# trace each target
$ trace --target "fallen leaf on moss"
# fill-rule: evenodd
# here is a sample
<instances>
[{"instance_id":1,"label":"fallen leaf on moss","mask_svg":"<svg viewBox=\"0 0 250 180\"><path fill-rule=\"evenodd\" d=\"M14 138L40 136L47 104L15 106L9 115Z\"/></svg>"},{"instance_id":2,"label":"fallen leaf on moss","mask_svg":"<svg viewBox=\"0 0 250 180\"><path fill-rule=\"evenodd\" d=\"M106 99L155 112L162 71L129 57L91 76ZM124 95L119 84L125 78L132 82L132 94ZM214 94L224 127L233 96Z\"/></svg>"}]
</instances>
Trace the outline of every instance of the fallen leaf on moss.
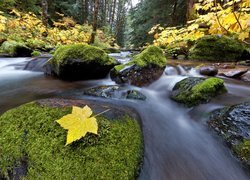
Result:
<instances>
[{"instance_id":1,"label":"fallen leaf on moss","mask_svg":"<svg viewBox=\"0 0 250 180\"><path fill-rule=\"evenodd\" d=\"M65 129L68 130L67 139L66 145L68 145L75 141L80 139L86 135L88 133L87 132L95 134L97 134L98 129L98 125L95 117L90 117L92 114L92 110L86 105L84 108L73 106L72 111L72 113L64 116L60 119L55 121L58 123Z\"/></svg>"}]
</instances>

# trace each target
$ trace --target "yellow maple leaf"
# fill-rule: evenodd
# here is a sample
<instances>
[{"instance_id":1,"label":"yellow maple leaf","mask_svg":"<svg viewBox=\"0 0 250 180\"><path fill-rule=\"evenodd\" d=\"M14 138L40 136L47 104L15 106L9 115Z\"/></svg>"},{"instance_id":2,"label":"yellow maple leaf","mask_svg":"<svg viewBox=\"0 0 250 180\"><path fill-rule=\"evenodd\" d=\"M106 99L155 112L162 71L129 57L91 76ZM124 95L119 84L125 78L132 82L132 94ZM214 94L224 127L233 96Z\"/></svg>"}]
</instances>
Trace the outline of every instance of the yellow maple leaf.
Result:
<instances>
[{"instance_id":1,"label":"yellow maple leaf","mask_svg":"<svg viewBox=\"0 0 250 180\"><path fill-rule=\"evenodd\" d=\"M73 113L64 116L60 119L55 121L58 123L65 129L68 130L67 139L66 145L70 144L75 141L80 139L86 135L88 133L87 132L95 134L97 134L98 129L98 125L95 117L89 117L92 115L92 111L86 104L86 106L82 108L74 106L73 105L72 112Z\"/></svg>"}]
</instances>

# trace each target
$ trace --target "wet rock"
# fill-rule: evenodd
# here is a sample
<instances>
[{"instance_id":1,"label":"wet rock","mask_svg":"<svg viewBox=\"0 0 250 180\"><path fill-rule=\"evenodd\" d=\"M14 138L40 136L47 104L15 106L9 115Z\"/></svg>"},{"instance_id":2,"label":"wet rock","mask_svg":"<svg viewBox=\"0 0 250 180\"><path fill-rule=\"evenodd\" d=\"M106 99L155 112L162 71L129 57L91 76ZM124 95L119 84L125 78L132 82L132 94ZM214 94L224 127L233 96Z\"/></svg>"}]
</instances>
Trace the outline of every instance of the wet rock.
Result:
<instances>
[{"instance_id":1,"label":"wet rock","mask_svg":"<svg viewBox=\"0 0 250 180\"><path fill-rule=\"evenodd\" d=\"M189 55L189 59L201 60L214 61L236 61L243 58L243 52L244 54L246 48L245 47L242 43L232 38L226 37L227 36L212 35L207 35L198 39L194 46L190 49Z\"/></svg>"},{"instance_id":2,"label":"wet rock","mask_svg":"<svg viewBox=\"0 0 250 180\"><path fill-rule=\"evenodd\" d=\"M44 72L44 68L43 68L46 63L51 57L49 56L45 57L38 57L34 58L28 62L24 69L24 70L28 70L38 72Z\"/></svg>"},{"instance_id":3,"label":"wet rock","mask_svg":"<svg viewBox=\"0 0 250 180\"><path fill-rule=\"evenodd\" d=\"M135 179L138 174L142 158L143 141L139 123L140 119L136 112L132 109L125 107L91 101L81 100L55 99L46 99L26 104L6 112L0 116L0 129L1 135L0 142L1 146L0 165L0 179L35 179L39 176L40 179L51 179L52 176L55 179L96 179L96 177L102 177L105 179L116 179L118 175L123 179ZM87 133L85 137L65 147L67 132L54 121L72 112L72 106L84 107L87 104L93 111L94 115L98 114L108 109L109 111L96 117L98 125L98 135Z\"/></svg>"},{"instance_id":4,"label":"wet rock","mask_svg":"<svg viewBox=\"0 0 250 180\"><path fill-rule=\"evenodd\" d=\"M248 72L241 76L241 80L248 82L250 82L250 71L248 71Z\"/></svg>"},{"instance_id":5,"label":"wet rock","mask_svg":"<svg viewBox=\"0 0 250 180\"><path fill-rule=\"evenodd\" d=\"M166 59L164 55L162 50L158 47L153 46L149 46L148 48L144 50L141 54L136 55L131 61L125 64L116 66L111 70L110 75L112 80L119 84L126 83L131 84L137 86L144 86L148 85L158 79L163 74L166 64Z\"/></svg>"},{"instance_id":6,"label":"wet rock","mask_svg":"<svg viewBox=\"0 0 250 180\"><path fill-rule=\"evenodd\" d=\"M177 69L176 68L171 66L167 66L165 69L165 74L168 75L178 75L179 74Z\"/></svg>"},{"instance_id":7,"label":"wet rock","mask_svg":"<svg viewBox=\"0 0 250 180\"><path fill-rule=\"evenodd\" d=\"M158 67L154 65L149 65L145 67L140 67L136 65L131 65L133 66L125 66L125 68L120 70L121 71L117 72L113 70L111 70L110 75L112 80L116 82L117 84L121 84L125 83L133 85L140 87L148 85L161 77L163 73L165 68Z\"/></svg>"},{"instance_id":8,"label":"wet rock","mask_svg":"<svg viewBox=\"0 0 250 180\"><path fill-rule=\"evenodd\" d=\"M172 99L177 102L182 103L187 106L190 107L198 105L202 103L206 103L208 102L214 97L218 95L222 94L226 92L226 89L224 85L224 81L222 79L216 78L209 78L207 79L195 77L189 77L177 83L174 87L171 94L171 99Z\"/></svg>"},{"instance_id":9,"label":"wet rock","mask_svg":"<svg viewBox=\"0 0 250 180\"><path fill-rule=\"evenodd\" d=\"M13 57L30 57L33 55L31 55L33 51L23 43L21 43L14 41L5 41L1 46L0 48L2 52L8 54Z\"/></svg>"},{"instance_id":10,"label":"wet rock","mask_svg":"<svg viewBox=\"0 0 250 180\"><path fill-rule=\"evenodd\" d=\"M238 65L249 66L250 66L250 60L245 60L247 61L241 61L237 63Z\"/></svg>"},{"instance_id":11,"label":"wet rock","mask_svg":"<svg viewBox=\"0 0 250 180\"><path fill-rule=\"evenodd\" d=\"M98 79L106 77L109 72L116 64L115 60L107 55L104 51L98 48L93 46L80 44L74 45L68 45L60 47L55 53L53 57L46 63L44 68L45 70L45 74L59 77L60 79L67 80L79 80Z\"/></svg>"},{"instance_id":12,"label":"wet rock","mask_svg":"<svg viewBox=\"0 0 250 180\"><path fill-rule=\"evenodd\" d=\"M206 67L201 67L199 70L199 71L201 75L210 76L216 76L218 73L218 69L216 67L212 66L204 66Z\"/></svg>"},{"instance_id":13,"label":"wet rock","mask_svg":"<svg viewBox=\"0 0 250 180\"><path fill-rule=\"evenodd\" d=\"M130 89L132 90L129 90L124 87L119 86L115 85L113 86L100 86L88 89L84 91L84 94L87 95L99 97L108 98L128 99L141 100L145 100L146 98L147 97L140 92L136 90Z\"/></svg>"},{"instance_id":14,"label":"wet rock","mask_svg":"<svg viewBox=\"0 0 250 180\"><path fill-rule=\"evenodd\" d=\"M248 70L234 70L230 71L220 74L226 77L233 78L239 78L244 74L248 72Z\"/></svg>"},{"instance_id":15,"label":"wet rock","mask_svg":"<svg viewBox=\"0 0 250 180\"><path fill-rule=\"evenodd\" d=\"M211 113L210 120L211 121L208 121L209 126L215 130L225 141L235 155L245 164L250 168L250 102L246 102L241 104L235 105L217 110Z\"/></svg>"}]
</instances>

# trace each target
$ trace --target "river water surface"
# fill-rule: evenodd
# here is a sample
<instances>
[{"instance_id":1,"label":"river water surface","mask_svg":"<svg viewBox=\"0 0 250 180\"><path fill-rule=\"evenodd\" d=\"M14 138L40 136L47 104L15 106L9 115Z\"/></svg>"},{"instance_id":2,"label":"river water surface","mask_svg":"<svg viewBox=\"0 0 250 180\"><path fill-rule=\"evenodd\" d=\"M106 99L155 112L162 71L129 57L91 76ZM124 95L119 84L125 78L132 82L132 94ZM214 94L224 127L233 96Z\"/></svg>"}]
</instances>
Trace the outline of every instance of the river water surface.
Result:
<instances>
[{"instance_id":1,"label":"river water surface","mask_svg":"<svg viewBox=\"0 0 250 180\"><path fill-rule=\"evenodd\" d=\"M189 70L179 67L175 67L171 70L173 75L163 76L147 88L136 88L146 95L148 99L144 102L129 100L101 100L110 102L115 101L119 104L133 107L140 115L142 122L142 127L144 138L144 160L142 170L138 180L224 180L246 180L250 178L229 151L218 138L204 126L207 113L217 108L232 104L243 102L249 100L250 94L250 84L245 83L235 80L225 79L228 90L228 94L218 97L208 104L201 105L192 109L188 109L181 106L169 99L169 94L174 84L187 76L198 76L193 69ZM26 65L30 60L26 58L0 58L0 114L11 108L16 107L24 103L43 98L55 97L72 98L90 98L82 95L83 89L100 85L110 85L115 84L107 77L106 79L89 81L67 82L44 76L42 72L36 72L24 70ZM181 68L181 73L177 72L176 68Z\"/></svg>"}]
</instances>

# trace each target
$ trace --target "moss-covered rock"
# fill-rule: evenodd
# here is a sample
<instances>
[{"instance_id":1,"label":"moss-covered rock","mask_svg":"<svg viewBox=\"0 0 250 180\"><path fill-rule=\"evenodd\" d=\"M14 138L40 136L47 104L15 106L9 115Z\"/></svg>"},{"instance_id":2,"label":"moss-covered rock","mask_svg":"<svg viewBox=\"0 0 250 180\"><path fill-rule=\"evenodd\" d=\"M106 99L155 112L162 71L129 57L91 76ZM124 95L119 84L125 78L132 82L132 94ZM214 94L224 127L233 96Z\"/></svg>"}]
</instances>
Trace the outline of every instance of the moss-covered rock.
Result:
<instances>
[{"instance_id":1,"label":"moss-covered rock","mask_svg":"<svg viewBox=\"0 0 250 180\"><path fill-rule=\"evenodd\" d=\"M244 45L240 42L234 39L224 36L212 35L208 35L198 39L194 46L190 49L189 55L189 59L199 60L216 61L236 61L242 59L246 49Z\"/></svg>"},{"instance_id":2,"label":"moss-covered rock","mask_svg":"<svg viewBox=\"0 0 250 180\"><path fill-rule=\"evenodd\" d=\"M70 45L62 46L57 49L52 59L49 60L45 67L46 75L54 75L62 79L71 80L80 80L93 79L104 78L108 73L115 65L115 60L107 55L104 51L99 48L93 46L82 44L78 44L74 45Z\"/></svg>"},{"instance_id":3,"label":"moss-covered rock","mask_svg":"<svg viewBox=\"0 0 250 180\"><path fill-rule=\"evenodd\" d=\"M65 146L66 136L66 131L62 128L54 121L71 112L71 107L67 107L73 105L84 106L87 101L79 100L48 99L23 105L15 109L12 109L0 116L0 138L0 177L19 179L23 176L28 179L117 179L134 179L138 175L138 171L142 158L142 137L140 128L138 123L134 118L131 112L113 108L107 105L89 105L94 111L94 115L108 108L112 109L103 115L97 117L98 125L98 135L89 134L81 140L77 141L70 145Z\"/></svg>"},{"instance_id":4,"label":"moss-covered rock","mask_svg":"<svg viewBox=\"0 0 250 180\"><path fill-rule=\"evenodd\" d=\"M111 79L120 84L123 83L129 83L133 85L140 86L148 85L149 84L158 79L162 74L165 68L167 61L162 50L158 47L154 46L150 46L147 48L139 54L135 56L134 57L131 61L125 64L119 65L114 67L111 71Z\"/></svg>"},{"instance_id":5,"label":"moss-covered rock","mask_svg":"<svg viewBox=\"0 0 250 180\"><path fill-rule=\"evenodd\" d=\"M9 54L10 56L17 57L31 57L32 51L32 50L23 43L18 42L14 41L6 41L1 45L0 50L0 52L3 53Z\"/></svg>"},{"instance_id":6,"label":"moss-covered rock","mask_svg":"<svg viewBox=\"0 0 250 180\"><path fill-rule=\"evenodd\" d=\"M216 78L210 78L206 79L195 77L189 77L177 83L174 87L171 96L172 99L180 103L182 103L189 107L191 107L199 104L208 102L211 98L226 92L226 89L224 85L224 81L222 79Z\"/></svg>"},{"instance_id":7,"label":"moss-covered rock","mask_svg":"<svg viewBox=\"0 0 250 180\"><path fill-rule=\"evenodd\" d=\"M223 139L236 157L238 157L240 161L244 163L250 170L250 102L245 102L247 103L243 103L231 106L216 110L212 112L208 122L209 126L215 130Z\"/></svg>"}]
</instances>

